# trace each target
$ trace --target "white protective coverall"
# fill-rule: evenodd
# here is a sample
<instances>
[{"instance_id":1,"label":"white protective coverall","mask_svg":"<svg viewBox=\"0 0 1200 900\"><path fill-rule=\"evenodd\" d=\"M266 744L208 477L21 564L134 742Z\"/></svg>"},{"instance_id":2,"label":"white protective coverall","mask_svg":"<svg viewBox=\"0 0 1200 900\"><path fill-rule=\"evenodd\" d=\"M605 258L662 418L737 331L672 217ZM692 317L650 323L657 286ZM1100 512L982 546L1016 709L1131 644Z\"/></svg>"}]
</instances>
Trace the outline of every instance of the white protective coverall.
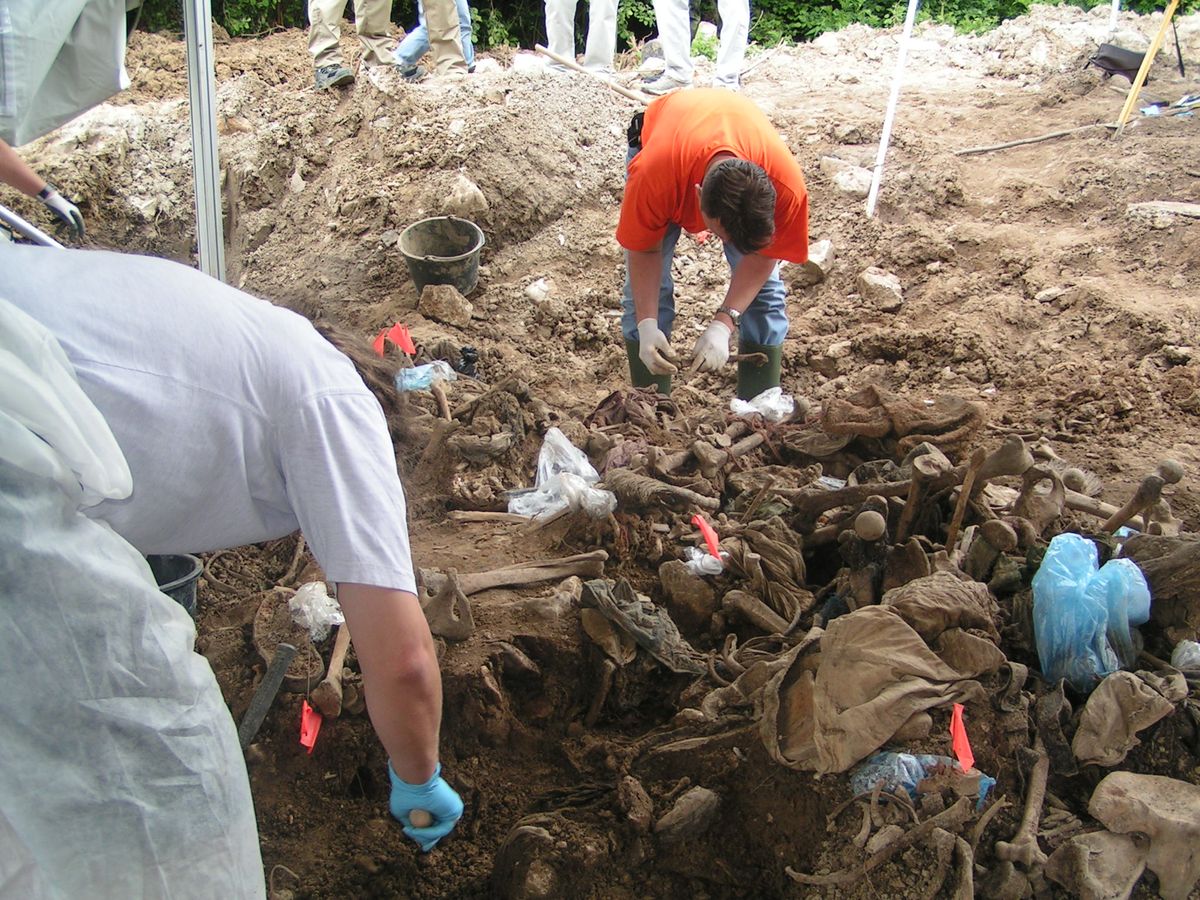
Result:
<instances>
[{"instance_id":1,"label":"white protective coverall","mask_svg":"<svg viewBox=\"0 0 1200 900\"><path fill-rule=\"evenodd\" d=\"M183 608L158 590L144 558L105 523L88 518L80 509L131 494L130 472L110 429L80 388L63 350L45 328L0 297L0 661L6 684L0 696L0 898L261 898L265 888L249 784L232 721L207 661L193 651L194 625Z\"/></svg>"}]
</instances>

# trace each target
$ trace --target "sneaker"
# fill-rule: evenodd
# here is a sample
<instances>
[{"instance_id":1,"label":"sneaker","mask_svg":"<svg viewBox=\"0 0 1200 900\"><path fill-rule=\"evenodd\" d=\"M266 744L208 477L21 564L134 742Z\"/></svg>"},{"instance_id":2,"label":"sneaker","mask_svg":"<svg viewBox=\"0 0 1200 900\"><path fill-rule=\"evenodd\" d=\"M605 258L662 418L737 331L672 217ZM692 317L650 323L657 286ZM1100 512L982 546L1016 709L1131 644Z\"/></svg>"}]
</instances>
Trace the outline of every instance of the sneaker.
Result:
<instances>
[{"instance_id":1,"label":"sneaker","mask_svg":"<svg viewBox=\"0 0 1200 900\"><path fill-rule=\"evenodd\" d=\"M315 83L317 89L322 90L348 84L354 82L354 75L350 69L340 64L332 64L315 69Z\"/></svg>"},{"instance_id":2,"label":"sneaker","mask_svg":"<svg viewBox=\"0 0 1200 900\"><path fill-rule=\"evenodd\" d=\"M678 79L665 73L659 77L643 85L641 89L644 93L656 96L664 95L678 89L690 87L692 82Z\"/></svg>"},{"instance_id":3,"label":"sneaker","mask_svg":"<svg viewBox=\"0 0 1200 900\"><path fill-rule=\"evenodd\" d=\"M413 66L409 68L400 67L399 70L402 77L409 83L416 83L422 81L426 77L428 73L426 69L420 66Z\"/></svg>"}]
</instances>

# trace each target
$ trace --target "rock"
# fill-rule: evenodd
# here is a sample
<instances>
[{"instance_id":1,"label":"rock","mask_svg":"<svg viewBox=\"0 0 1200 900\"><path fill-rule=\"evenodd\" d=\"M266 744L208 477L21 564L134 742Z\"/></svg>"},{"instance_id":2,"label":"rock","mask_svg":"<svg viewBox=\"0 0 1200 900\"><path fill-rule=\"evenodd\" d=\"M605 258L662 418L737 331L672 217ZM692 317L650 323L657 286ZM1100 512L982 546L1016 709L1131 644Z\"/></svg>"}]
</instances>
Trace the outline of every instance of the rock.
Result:
<instances>
[{"instance_id":1,"label":"rock","mask_svg":"<svg viewBox=\"0 0 1200 900\"><path fill-rule=\"evenodd\" d=\"M473 306L453 285L426 285L421 294L417 310L427 317L459 327L465 327L470 324Z\"/></svg>"},{"instance_id":2,"label":"rock","mask_svg":"<svg viewBox=\"0 0 1200 900\"><path fill-rule=\"evenodd\" d=\"M821 156L819 163L819 168L822 174L832 179L838 173L856 168L855 164L837 157L827 156Z\"/></svg>"},{"instance_id":3,"label":"rock","mask_svg":"<svg viewBox=\"0 0 1200 900\"><path fill-rule=\"evenodd\" d=\"M685 563L678 560L670 560L659 566L659 578L666 596L666 605L670 615L683 633L694 633L707 629L712 616L719 608L715 589L701 577L689 572Z\"/></svg>"},{"instance_id":4,"label":"rock","mask_svg":"<svg viewBox=\"0 0 1200 900\"><path fill-rule=\"evenodd\" d=\"M617 788L617 801L629 822L640 832L648 833L653 821L653 806L651 800L639 781L631 776L625 776L619 782Z\"/></svg>"},{"instance_id":5,"label":"rock","mask_svg":"<svg viewBox=\"0 0 1200 900\"><path fill-rule=\"evenodd\" d=\"M835 186L846 195L856 199L864 199L869 195L872 178L872 173L867 169L859 167L853 167L840 171L833 175L832 180Z\"/></svg>"},{"instance_id":6,"label":"rock","mask_svg":"<svg viewBox=\"0 0 1200 900\"><path fill-rule=\"evenodd\" d=\"M840 51L838 38L834 32L830 31L821 34L811 42L810 46L827 56L837 56Z\"/></svg>"},{"instance_id":7,"label":"rock","mask_svg":"<svg viewBox=\"0 0 1200 900\"><path fill-rule=\"evenodd\" d=\"M1187 365L1192 361L1195 356L1195 352L1194 348L1186 346L1167 345L1162 348L1162 355L1167 362L1172 365Z\"/></svg>"},{"instance_id":8,"label":"rock","mask_svg":"<svg viewBox=\"0 0 1200 900\"><path fill-rule=\"evenodd\" d=\"M481 189L470 179L462 173L458 173L448 195L445 200L444 205L445 214L462 217L466 217L474 213L486 211L489 205Z\"/></svg>"},{"instance_id":9,"label":"rock","mask_svg":"<svg viewBox=\"0 0 1200 900\"><path fill-rule=\"evenodd\" d=\"M1185 900L1200 877L1200 786L1164 776L1150 775L1121 771L1107 775L1093 792L1088 809L1089 813L1111 831L1120 834L1140 832L1148 836L1150 843L1145 864L1158 878L1160 895L1167 900Z\"/></svg>"},{"instance_id":10,"label":"rock","mask_svg":"<svg viewBox=\"0 0 1200 900\"><path fill-rule=\"evenodd\" d=\"M492 876L492 884L499 896L513 900L536 900L561 896L564 887L554 862L554 840L547 828L531 825L520 825L510 831L496 855Z\"/></svg>"},{"instance_id":11,"label":"rock","mask_svg":"<svg viewBox=\"0 0 1200 900\"><path fill-rule=\"evenodd\" d=\"M895 312L900 310L903 304L901 284L898 276L877 267L869 267L859 275L856 282L860 294L867 300L871 302L882 312Z\"/></svg>"},{"instance_id":12,"label":"rock","mask_svg":"<svg viewBox=\"0 0 1200 900\"><path fill-rule=\"evenodd\" d=\"M664 843L676 843L698 836L708 829L715 819L720 806L720 799L718 795L703 787L698 786L690 789L677 800L671 809L654 825L654 831Z\"/></svg>"},{"instance_id":13,"label":"rock","mask_svg":"<svg viewBox=\"0 0 1200 900\"><path fill-rule=\"evenodd\" d=\"M796 269L797 274L792 278L793 287L807 287L824 281L833 267L835 256L832 242L828 240L821 240L815 244L811 244L808 249L808 260Z\"/></svg>"},{"instance_id":14,"label":"rock","mask_svg":"<svg viewBox=\"0 0 1200 900\"><path fill-rule=\"evenodd\" d=\"M1146 864L1146 847L1130 835L1101 831L1073 837L1052 853L1045 866L1045 875L1081 900L1122 900L1129 897Z\"/></svg>"}]
</instances>

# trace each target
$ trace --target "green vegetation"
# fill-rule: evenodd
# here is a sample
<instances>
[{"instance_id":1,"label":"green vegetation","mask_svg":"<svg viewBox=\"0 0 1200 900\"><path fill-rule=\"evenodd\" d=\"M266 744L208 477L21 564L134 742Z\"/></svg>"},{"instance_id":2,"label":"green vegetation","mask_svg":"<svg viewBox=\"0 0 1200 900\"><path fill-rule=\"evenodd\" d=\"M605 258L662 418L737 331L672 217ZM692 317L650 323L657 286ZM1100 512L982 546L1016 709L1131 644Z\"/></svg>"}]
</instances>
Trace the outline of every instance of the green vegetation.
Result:
<instances>
[{"instance_id":1,"label":"green vegetation","mask_svg":"<svg viewBox=\"0 0 1200 900\"><path fill-rule=\"evenodd\" d=\"M816 3L805 0L752 0L751 39L765 46L785 41L803 41L856 22L875 27L892 26L904 21L906 0L826 0ZM471 0L475 41L481 49L506 45L529 47L545 40L543 0ZM213 0L213 18L233 36L260 34L284 27L307 27L306 0ZM923 0L918 19L953 25L959 31L980 32L1027 12L1033 0ZM655 33L652 0L620 0L618 10L618 34L620 47L632 47ZM180 30L181 24L179 0L146 0L138 26L150 30ZM415 0L394 0L391 18L402 27L410 27L417 19ZM692 9L693 20L716 21L715 0L693 0ZM1158 0L1123 0L1122 8L1145 14L1164 7ZM579 2L577 34L581 42L586 33L587 2ZM1200 10L1200 0L1182 0L1179 15ZM1066 0L1082 8L1109 4L1110 0ZM693 51L707 56L715 47L700 46Z\"/></svg>"}]
</instances>

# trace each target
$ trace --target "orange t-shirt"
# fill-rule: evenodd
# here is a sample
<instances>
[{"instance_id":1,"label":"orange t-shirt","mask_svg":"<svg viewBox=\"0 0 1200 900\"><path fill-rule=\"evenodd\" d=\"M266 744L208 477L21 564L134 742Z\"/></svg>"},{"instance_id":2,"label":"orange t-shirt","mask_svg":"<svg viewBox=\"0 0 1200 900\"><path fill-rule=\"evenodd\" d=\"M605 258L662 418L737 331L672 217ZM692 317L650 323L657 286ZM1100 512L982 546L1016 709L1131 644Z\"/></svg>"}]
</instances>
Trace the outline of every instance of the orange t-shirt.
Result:
<instances>
[{"instance_id":1,"label":"orange t-shirt","mask_svg":"<svg viewBox=\"0 0 1200 900\"><path fill-rule=\"evenodd\" d=\"M730 90L713 88L676 91L652 102L646 110L642 133L642 149L630 163L616 236L621 246L634 251L649 251L658 246L671 222L694 234L705 229L695 188L715 155L724 151L762 167L776 188L775 230L773 242L759 252L763 256L798 263L808 261L808 198L801 167L766 117L753 102Z\"/></svg>"}]
</instances>

